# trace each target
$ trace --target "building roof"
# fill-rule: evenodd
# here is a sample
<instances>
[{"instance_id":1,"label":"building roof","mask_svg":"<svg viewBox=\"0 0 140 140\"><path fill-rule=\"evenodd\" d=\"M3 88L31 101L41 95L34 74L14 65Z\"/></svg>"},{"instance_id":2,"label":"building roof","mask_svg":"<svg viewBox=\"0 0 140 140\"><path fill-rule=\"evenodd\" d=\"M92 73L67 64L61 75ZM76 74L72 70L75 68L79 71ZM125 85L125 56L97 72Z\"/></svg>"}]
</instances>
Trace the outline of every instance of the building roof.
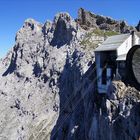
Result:
<instances>
[{"instance_id":1,"label":"building roof","mask_svg":"<svg viewBox=\"0 0 140 140\"><path fill-rule=\"evenodd\" d=\"M94 50L97 51L108 51L115 50L130 36L130 34L120 34L122 35L117 35L109 37L106 41L102 42L104 43L102 44Z\"/></svg>"},{"instance_id":2,"label":"building roof","mask_svg":"<svg viewBox=\"0 0 140 140\"><path fill-rule=\"evenodd\" d=\"M125 61L127 56L127 54L123 54L123 55L118 56L116 60L119 61Z\"/></svg>"}]
</instances>

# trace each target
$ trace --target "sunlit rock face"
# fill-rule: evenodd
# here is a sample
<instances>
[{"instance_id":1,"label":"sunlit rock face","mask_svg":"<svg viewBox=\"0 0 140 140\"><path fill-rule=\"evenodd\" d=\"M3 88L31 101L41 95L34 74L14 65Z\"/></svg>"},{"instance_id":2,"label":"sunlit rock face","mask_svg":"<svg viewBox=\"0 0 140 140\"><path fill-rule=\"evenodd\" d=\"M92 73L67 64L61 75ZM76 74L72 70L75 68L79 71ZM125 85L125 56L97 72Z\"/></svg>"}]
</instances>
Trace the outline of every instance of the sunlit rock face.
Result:
<instances>
[{"instance_id":1,"label":"sunlit rock face","mask_svg":"<svg viewBox=\"0 0 140 140\"><path fill-rule=\"evenodd\" d=\"M10 51L5 58L0 61L0 120L0 140L45 140L51 138L51 133L53 129L57 122L60 112L60 106L63 107L67 101L67 100L73 93L74 87L78 84L77 80L81 79L82 76L92 64L94 61L94 49L88 50L84 49L80 44L81 40L85 33L85 31L79 27L80 28L76 28L76 22L72 19L68 13L61 13L56 15L53 22L47 21L44 25L38 22L33 19L27 19L24 23L22 28L17 32L15 40L16 40L14 47Z\"/></svg>"},{"instance_id":2,"label":"sunlit rock face","mask_svg":"<svg viewBox=\"0 0 140 140\"><path fill-rule=\"evenodd\" d=\"M140 102L139 91L132 87L128 87L121 81L113 81L113 82L106 96L100 96L96 90L96 70L94 52L95 47L104 40L103 36L95 35L92 30L87 31L82 29L79 24L72 19L68 13L61 13L56 15L53 21L47 21L44 25L32 19L27 19L20 30L16 33L16 39L14 47L10 50L6 57L0 60L0 140L79 140L136 140L140 137Z\"/></svg>"},{"instance_id":3,"label":"sunlit rock face","mask_svg":"<svg viewBox=\"0 0 140 140\"><path fill-rule=\"evenodd\" d=\"M91 27L97 29L106 30L118 32L123 33L130 33L132 31L136 31L136 28L132 26L130 26L126 23L127 22L123 20L119 21L112 19L114 18L104 16L102 15L97 15L89 11L84 10L86 9L80 8L78 12L78 19L77 19L81 26L86 29L90 29ZM139 25L138 24L137 29L139 29Z\"/></svg>"}]
</instances>

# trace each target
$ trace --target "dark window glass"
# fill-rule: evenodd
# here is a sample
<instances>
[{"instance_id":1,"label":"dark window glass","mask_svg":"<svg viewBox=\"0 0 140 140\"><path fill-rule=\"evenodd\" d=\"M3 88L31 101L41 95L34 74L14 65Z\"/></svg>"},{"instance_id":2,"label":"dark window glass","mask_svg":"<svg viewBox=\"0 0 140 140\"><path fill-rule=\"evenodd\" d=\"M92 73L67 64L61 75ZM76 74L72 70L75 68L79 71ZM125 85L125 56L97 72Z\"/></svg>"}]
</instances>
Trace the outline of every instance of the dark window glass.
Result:
<instances>
[{"instance_id":1,"label":"dark window glass","mask_svg":"<svg viewBox=\"0 0 140 140\"><path fill-rule=\"evenodd\" d=\"M105 68L102 73L102 84L106 85L107 79L107 69Z\"/></svg>"}]
</instances>

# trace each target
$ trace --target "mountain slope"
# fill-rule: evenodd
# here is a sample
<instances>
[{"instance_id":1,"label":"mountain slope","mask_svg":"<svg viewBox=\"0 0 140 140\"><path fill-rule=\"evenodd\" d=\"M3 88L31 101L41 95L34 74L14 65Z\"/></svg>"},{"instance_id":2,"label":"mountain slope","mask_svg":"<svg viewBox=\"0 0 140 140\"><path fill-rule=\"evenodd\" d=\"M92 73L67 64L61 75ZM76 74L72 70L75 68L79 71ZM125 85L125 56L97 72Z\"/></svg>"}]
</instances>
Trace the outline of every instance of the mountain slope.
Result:
<instances>
[{"instance_id":1,"label":"mountain slope","mask_svg":"<svg viewBox=\"0 0 140 140\"><path fill-rule=\"evenodd\" d=\"M68 13L58 13L55 17L53 22L47 21L44 25L32 19L27 19L24 23L23 27L17 32L16 37L15 45L11 51L7 55L4 59L0 61L0 111L0 140L44 140L48 139L67 140L87 140L91 139L100 140L106 140L111 139L115 140L122 139L136 139L140 136L139 119L139 103L140 99L139 95L139 91L131 87L126 87L123 82L114 81L107 96L100 96L96 91L96 76L94 50L98 44L103 42L108 34L108 30L106 36L100 32L102 34L98 34L95 29L91 28L87 31L82 28L79 24L72 19Z\"/></svg>"}]
</instances>

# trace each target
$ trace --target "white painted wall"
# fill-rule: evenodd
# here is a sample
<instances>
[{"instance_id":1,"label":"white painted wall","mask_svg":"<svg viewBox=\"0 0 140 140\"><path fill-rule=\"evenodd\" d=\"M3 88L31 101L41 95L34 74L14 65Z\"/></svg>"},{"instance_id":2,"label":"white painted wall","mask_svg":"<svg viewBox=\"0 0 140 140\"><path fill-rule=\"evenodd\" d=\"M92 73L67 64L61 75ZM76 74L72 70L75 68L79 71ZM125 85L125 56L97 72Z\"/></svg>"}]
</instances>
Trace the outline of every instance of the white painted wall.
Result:
<instances>
[{"instance_id":1,"label":"white painted wall","mask_svg":"<svg viewBox=\"0 0 140 140\"><path fill-rule=\"evenodd\" d=\"M132 35L130 35L130 37L122 43L122 45L118 48L117 49L117 55L119 56L120 55L127 54L129 50L133 47L132 44ZM136 45L140 44L140 39L136 34L135 37L134 45Z\"/></svg>"},{"instance_id":2,"label":"white painted wall","mask_svg":"<svg viewBox=\"0 0 140 140\"><path fill-rule=\"evenodd\" d=\"M135 36L135 45L136 45L140 44L140 39L136 34Z\"/></svg>"},{"instance_id":3,"label":"white painted wall","mask_svg":"<svg viewBox=\"0 0 140 140\"><path fill-rule=\"evenodd\" d=\"M119 56L125 54L127 54L130 49L132 46L132 35L130 35L130 37L123 42L121 46L117 48L117 55Z\"/></svg>"}]
</instances>

